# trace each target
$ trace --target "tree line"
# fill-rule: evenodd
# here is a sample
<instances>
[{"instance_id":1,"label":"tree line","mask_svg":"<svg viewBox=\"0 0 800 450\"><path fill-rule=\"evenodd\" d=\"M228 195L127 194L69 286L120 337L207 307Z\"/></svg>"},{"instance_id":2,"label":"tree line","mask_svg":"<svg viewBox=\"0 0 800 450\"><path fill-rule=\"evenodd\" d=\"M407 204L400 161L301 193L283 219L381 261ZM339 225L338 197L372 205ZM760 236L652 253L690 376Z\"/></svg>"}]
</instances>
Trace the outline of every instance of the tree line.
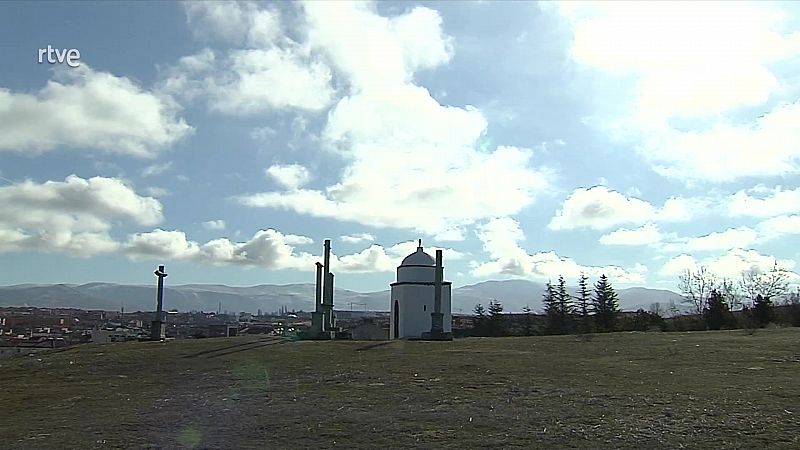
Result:
<instances>
[{"instance_id":1,"label":"tree line","mask_svg":"<svg viewBox=\"0 0 800 450\"><path fill-rule=\"evenodd\" d=\"M742 328L753 329L773 324L800 327L800 290L790 291L788 280L790 273L776 265L768 272L751 271L743 272L738 280L719 277L706 267L686 270L679 277L677 286L683 298L683 308L672 302L666 308L660 303L653 304L648 311L620 312L617 294L607 276L603 275L591 286L586 274L581 274L575 294L569 294L564 276L559 276L557 282L548 281L542 298L543 314L536 314L527 305L520 314L504 314L503 303L493 298L487 307L479 303L473 308L474 319L472 328L465 331L464 335L481 336L582 334L617 331L692 331Z\"/></svg>"},{"instance_id":2,"label":"tree line","mask_svg":"<svg viewBox=\"0 0 800 450\"><path fill-rule=\"evenodd\" d=\"M793 326L800 326L800 291L791 292L789 284L790 272L780 267L776 262L769 271L751 270L742 272L739 279L720 277L704 266L685 270L679 277L678 287L691 314L695 321L695 327L699 323L712 330L739 328L755 328L764 327L772 323Z\"/></svg>"},{"instance_id":3,"label":"tree line","mask_svg":"<svg viewBox=\"0 0 800 450\"><path fill-rule=\"evenodd\" d=\"M542 301L544 308L544 320L534 319L533 311L527 305L523 310L522 335L541 334L559 334L605 332L615 331L620 312L617 294L608 278L603 274L590 289L588 276L581 274L578 283L577 295L571 295L567 290L566 282L563 276L559 276L557 283L547 282ZM492 299L487 309L480 303L476 305L473 311L475 318L471 334L482 336L500 336L519 333L512 333L510 328L518 328L508 321L503 313L503 307L499 300Z\"/></svg>"}]
</instances>

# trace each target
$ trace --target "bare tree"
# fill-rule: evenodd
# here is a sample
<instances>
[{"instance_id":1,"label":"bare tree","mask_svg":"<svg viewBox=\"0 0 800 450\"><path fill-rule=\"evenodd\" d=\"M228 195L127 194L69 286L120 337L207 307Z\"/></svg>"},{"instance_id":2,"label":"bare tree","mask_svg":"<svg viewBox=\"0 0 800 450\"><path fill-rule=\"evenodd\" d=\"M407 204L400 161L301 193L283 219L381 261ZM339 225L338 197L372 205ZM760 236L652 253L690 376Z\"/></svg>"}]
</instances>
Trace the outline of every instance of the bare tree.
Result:
<instances>
[{"instance_id":1,"label":"bare tree","mask_svg":"<svg viewBox=\"0 0 800 450\"><path fill-rule=\"evenodd\" d=\"M651 313L660 317L663 317L665 313L665 310L661 303L657 302L655 302L650 305L650 313Z\"/></svg>"},{"instance_id":2,"label":"bare tree","mask_svg":"<svg viewBox=\"0 0 800 450\"><path fill-rule=\"evenodd\" d=\"M742 279L740 282L740 286L752 303L759 295L764 298L777 299L785 296L789 291L789 286L788 281L789 275L788 271L778 266L776 261L772 269L765 273L756 268L742 273Z\"/></svg>"},{"instance_id":3,"label":"bare tree","mask_svg":"<svg viewBox=\"0 0 800 450\"><path fill-rule=\"evenodd\" d=\"M689 305L693 313L701 314L712 291L717 287L718 283L716 275L704 266L701 266L694 270L686 269L679 277L679 282L678 286L684 297L684 302Z\"/></svg>"},{"instance_id":4,"label":"bare tree","mask_svg":"<svg viewBox=\"0 0 800 450\"><path fill-rule=\"evenodd\" d=\"M729 307L732 312L742 308L742 298L740 290L740 284L731 279L723 278L719 284L718 290Z\"/></svg>"},{"instance_id":5,"label":"bare tree","mask_svg":"<svg viewBox=\"0 0 800 450\"><path fill-rule=\"evenodd\" d=\"M676 304L674 299L670 299L669 304L667 309L668 315L667 317L677 317L681 315L681 311L678 305Z\"/></svg>"}]
</instances>

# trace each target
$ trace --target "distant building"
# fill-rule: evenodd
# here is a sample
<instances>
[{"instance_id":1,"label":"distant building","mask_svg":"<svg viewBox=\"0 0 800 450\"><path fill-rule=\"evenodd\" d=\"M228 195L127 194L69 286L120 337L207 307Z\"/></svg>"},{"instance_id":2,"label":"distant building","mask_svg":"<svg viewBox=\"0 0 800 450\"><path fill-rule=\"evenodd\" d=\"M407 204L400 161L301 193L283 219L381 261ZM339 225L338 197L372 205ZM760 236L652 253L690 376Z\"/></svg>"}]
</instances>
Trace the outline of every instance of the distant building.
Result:
<instances>
[{"instance_id":1,"label":"distant building","mask_svg":"<svg viewBox=\"0 0 800 450\"><path fill-rule=\"evenodd\" d=\"M405 258L397 269L397 281L391 284L390 311L390 339L423 338L423 333L431 332L432 318L431 313L434 312L436 266L434 258L425 252L420 242L416 251ZM441 311L443 315L442 327L445 333L451 333L451 281L442 281Z\"/></svg>"}]
</instances>

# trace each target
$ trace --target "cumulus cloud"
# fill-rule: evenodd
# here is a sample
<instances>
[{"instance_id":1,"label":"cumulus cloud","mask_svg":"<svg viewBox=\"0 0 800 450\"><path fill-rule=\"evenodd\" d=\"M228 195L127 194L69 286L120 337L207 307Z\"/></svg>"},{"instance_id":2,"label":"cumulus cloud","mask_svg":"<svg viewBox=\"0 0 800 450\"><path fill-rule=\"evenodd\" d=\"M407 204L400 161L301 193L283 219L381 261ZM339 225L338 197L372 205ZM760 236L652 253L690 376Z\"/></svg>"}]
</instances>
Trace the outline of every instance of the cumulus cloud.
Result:
<instances>
[{"instance_id":1,"label":"cumulus cloud","mask_svg":"<svg viewBox=\"0 0 800 450\"><path fill-rule=\"evenodd\" d=\"M799 275L791 271L795 266L795 261L786 259L779 259L769 255L762 254L755 250L749 249L735 248L722 255L712 256L698 261L693 256L686 254L679 255L666 261L660 270L660 274L670 276L676 276L688 269L694 270L702 264L718 276L737 280L745 272L765 273L777 266L785 270L791 279L799 279Z\"/></svg>"},{"instance_id":2,"label":"cumulus cloud","mask_svg":"<svg viewBox=\"0 0 800 450\"><path fill-rule=\"evenodd\" d=\"M800 173L800 130L796 125L800 120L800 102L782 104L751 122L743 124L723 119L707 129L687 131L672 130L646 139L644 149L646 157L655 165L654 169L665 176L696 181L728 182L744 177L787 175ZM727 163L719 164L723 159Z\"/></svg>"},{"instance_id":3,"label":"cumulus cloud","mask_svg":"<svg viewBox=\"0 0 800 450\"><path fill-rule=\"evenodd\" d=\"M730 228L721 232L713 232L704 236L694 237L687 240L683 247L688 251L702 251L723 250L747 247L756 242L759 237L757 231L747 227L740 227L736 228Z\"/></svg>"},{"instance_id":4,"label":"cumulus cloud","mask_svg":"<svg viewBox=\"0 0 800 450\"><path fill-rule=\"evenodd\" d=\"M311 177L310 173L306 167L296 164L292 164L290 165L273 165L266 170L266 174L272 177L277 182L284 187L291 190L295 190L301 187L307 183Z\"/></svg>"},{"instance_id":5,"label":"cumulus cloud","mask_svg":"<svg viewBox=\"0 0 800 450\"><path fill-rule=\"evenodd\" d=\"M220 219L216 220L214 220L206 221L202 223L203 227L209 230L223 230L226 228L226 224L224 220Z\"/></svg>"},{"instance_id":6,"label":"cumulus cloud","mask_svg":"<svg viewBox=\"0 0 800 450\"><path fill-rule=\"evenodd\" d=\"M277 270L291 269L312 272L316 261L322 261L322 256L296 250L296 246L314 243L310 237L283 233L274 229L260 230L249 240L242 242L234 242L226 238L221 238L202 243L188 239L184 231L156 229L150 232L131 234L120 250L136 260L145 258L185 260L210 264L237 264L262 267ZM331 265L336 273L365 273L394 271L404 257L416 250L416 242L413 249L409 251L412 241L395 244L388 248L374 244L364 250L350 254L341 255L331 254ZM446 260L454 260L463 258L463 254L451 248L442 248ZM438 247L432 247L425 250L433 253Z\"/></svg>"},{"instance_id":7,"label":"cumulus cloud","mask_svg":"<svg viewBox=\"0 0 800 450\"><path fill-rule=\"evenodd\" d=\"M237 46L262 46L273 42L281 36L279 12L273 9L261 8L254 2L184 2L188 25L198 40L205 40L213 38Z\"/></svg>"},{"instance_id":8,"label":"cumulus cloud","mask_svg":"<svg viewBox=\"0 0 800 450\"><path fill-rule=\"evenodd\" d=\"M800 33L784 31L791 18L784 4L703 2L689 5L666 2L653 5L648 3L566 2L544 8L558 13L568 24L573 34L570 53L575 62L613 79L625 79L626 90L614 92L613 103L601 107L593 121L615 137L632 143L659 174L692 182L702 181L723 182L743 177L797 173L800 168L797 124L800 107L785 88L790 80L781 79L775 65L800 56ZM769 108L762 116L731 115L743 108L763 105ZM767 104L776 97L786 101ZM679 128L674 119L684 120Z\"/></svg>"},{"instance_id":9,"label":"cumulus cloud","mask_svg":"<svg viewBox=\"0 0 800 450\"><path fill-rule=\"evenodd\" d=\"M762 237L766 240L778 238L785 235L800 234L800 215L795 214L793 215L784 215L771 218L761 222L756 226Z\"/></svg>"},{"instance_id":10,"label":"cumulus cloud","mask_svg":"<svg viewBox=\"0 0 800 450\"><path fill-rule=\"evenodd\" d=\"M396 266L395 261L388 255L383 247L378 245L372 245L365 250L350 255L346 255L338 257L332 262L332 266L338 271L355 273L374 272L386 272L394 270Z\"/></svg>"},{"instance_id":11,"label":"cumulus cloud","mask_svg":"<svg viewBox=\"0 0 800 450\"><path fill-rule=\"evenodd\" d=\"M363 242L374 242L376 239L374 235L367 233L356 233L358 234L353 234L342 236L340 237L341 241L353 244Z\"/></svg>"},{"instance_id":12,"label":"cumulus cloud","mask_svg":"<svg viewBox=\"0 0 800 450\"><path fill-rule=\"evenodd\" d=\"M179 259L214 264L224 264L228 263L259 266L276 270L287 269L310 270L314 263L314 257L308 253L295 251L293 245L310 242L310 238L304 236L286 235L274 229L260 230L249 240L244 242L233 242L225 238L215 239L202 244L188 239L183 231L157 229L151 232L137 233L129 236L123 247L124 251L133 258Z\"/></svg>"},{"instance_id":13,"label":"cumulus cloud","mask_svg":"<svg viewBox=\"0 0 800 450\"><path fill-rule=\"evenodd\" d=\"M606 245L648 246L662 253L695 252L705 252L748 247L755 244L760 244L790 234L800 233L800 216L792 215L785 215L766 220L760 223L754 228L744 226L727 228L721 231L715 231L699 236L680 236L676 233L664 233L659 230L657 225L649 223L635 229L621 228L600 237L599 242Z\"/></svg>"},{"instance_id":14,"label":"cumulus cloud","mask_svg":"<svg viewBox=\"0 0 800 450\"><path fill-rule=\"evenodd\" d=\"M216 52L207 48L193 55L186 56L165 70L160 90L188 100L201 97L205 99L210 109L227 115L245 115L286 108L309 111L318 111L330 105L334 91L331 85L332 75L331 70L318 54L312 54L308 46L294 41L281 27L281 14L277 9L263 8L254 3L226 2L198 2L186 4L187 22L200 40L214 37L233 47Z\"/></svg>"},{"instance_id":15,"label":"cumulus cloud","mask_svg":"<svg viewBox=\"0 0 800 450\"><path fill-rule=\"evenodd\" d=\"M120 220L143 225L155 225L163 220L162 205L154 198L141 196L123 181L115 178L96 177L85 179L72 174L63 181L50 181L39 183L29 180L0 188L0 209L3 213L0 217L0 251L41 250L48 251L55 250L66 251L79 256L83 256L115 250L118 244L108 235L113 222Z\"/></svg>"},{"instance_id":16,"label":"cumulus cloud","mask_svg":"<svg viewBox=\"0 0 800 450\"><path fill-rule=\"evenodd\" d=\"M674 197L667 200L661 208L657 208L647 201L628 196L603 186L596 186L589 188L577 188L569 195L548 225L548 228L556 230L566 230L579 228L606 229L619 225L632 223L639 224L654 220L667 221L686 221L696 214L696 204L701 201L697 199L686 199Z\"/></svg>"},{"instance_id":17,"label":"cumulus cloud","mask_svg":"<svg viewBox=\"0 0 800 450\"><path fill-rule=\"evenodd\" d=\"M610 233L604 235L600 237L599 242L605 245L614 245L637 246L659 243L663 239L663 235L656 224L648 223L636 229L621 228Z\"/></svg>"},{"instance_id":18,"label":"cumulus cloud","mask_svg":"<svg viewBox=\"0 0 800 450\"><path fill-rule=\"evenodd\" d=\"M584 266L570 258L561 256L553 251L530 254L518 245L525 237L517 221L510 218L495 218L478 227L477 235L483 243L483 247L490 257L490 261L482 263L473 262L472 275L482 277L499 275L530 278L542 280L553 279L561 275L570 278L577 278L582 273L594 277L604 274L614 282L627 284L645 282L647 268L639 263L630 269L612 265L600 266Z\"/></svg>"},{"instance_id":19,"label":"cumulus cloud","mask_svg":"<svg viewBox=\"0 0 800 450\"><path fill-rule=\"evenodd\" d=\"M55 71L55 78L49 81L44 88L34 93L16 93L0 87L0 152L39 153L65 148L95 151L146 158L153 158L159 150L167 148L193 131L179 116L176 104L168 97L144 90L130 79L96 71L83 63L80 67Z\"/></svg>"},{"instance_id":20,"label":"cumulus cloud","mask_svg":"<svg viewBox=\"0 0 800 450\"><path fill-rule=\"evenodd\" d=\"M439 13L419 6L403 14L385 17L378 14L374 4L309 2L302 7L307 27L309 48L325 56L349 87L348 95L340 99L329 113L322 135L323 143L342 158L346 165L338 182L319 190L303 189L255 193L239 197L240 202L248 206L289 209L300 214L354 222L375 227L393 227L413 230L443 240L464 239L465 227L485 218L515 214L534 202L537 196L549 187L551 171L535 166L533 150L501 146L490 151L478 149L487 127L486 117L475 108L442 105L413 80L416 71L437 67L449 61L453 52L451 39L444 34Z\"/></svg>"},{"instance_id":21,"label":"cumulus cloud","mask_svg":"<svg viewBox=\"0 0 800 450\"><path fill-rule=\"evenodd\" d=\"M789 213L800 212L800 188L792 189L784 189L780 186L770 189L763 185L758 185L753 188L746 190L741 190L732 195L727 202L727 211L729 216L736 217L748 216L751 217L771 217Z\"/></svg>"}]
</instances>

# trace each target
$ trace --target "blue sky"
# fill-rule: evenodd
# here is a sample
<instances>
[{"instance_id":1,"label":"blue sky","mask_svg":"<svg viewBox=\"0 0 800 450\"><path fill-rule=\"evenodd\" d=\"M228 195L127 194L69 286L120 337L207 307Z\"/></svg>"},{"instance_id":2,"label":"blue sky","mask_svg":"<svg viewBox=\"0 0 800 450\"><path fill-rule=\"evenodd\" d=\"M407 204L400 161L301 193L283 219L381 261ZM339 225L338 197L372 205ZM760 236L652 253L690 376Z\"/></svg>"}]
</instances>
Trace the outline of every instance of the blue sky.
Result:
<instances>
[{"instance_id":1,"label":"blue sky","mask_svg":"<svg viewBox=\"0 0 800 450\"><path fill-rule=\"evenodd\" d=\"M0 4L0 247L0 284L102 281L151 284L153 266L166 263L172 284L204 282L238 285L311 282L324 238L333 239L338 286L361 291L383 290L393 279L395 265L423 239L425 247L445 249L446 277L459 286L489 279L520 278L542 281L564 275L572 284L582 271L594 279L605 272L616 285L674 288L680 271L703 264L722 277L737 278L744 271L767 271L777 263L796 283L800 221L800 9L795 3L581 3L485 2L377 3L314 2L304 3L13 2ZM79 49L81 67L37 63L38 48Z\"/></svg>"}]
</instances>

